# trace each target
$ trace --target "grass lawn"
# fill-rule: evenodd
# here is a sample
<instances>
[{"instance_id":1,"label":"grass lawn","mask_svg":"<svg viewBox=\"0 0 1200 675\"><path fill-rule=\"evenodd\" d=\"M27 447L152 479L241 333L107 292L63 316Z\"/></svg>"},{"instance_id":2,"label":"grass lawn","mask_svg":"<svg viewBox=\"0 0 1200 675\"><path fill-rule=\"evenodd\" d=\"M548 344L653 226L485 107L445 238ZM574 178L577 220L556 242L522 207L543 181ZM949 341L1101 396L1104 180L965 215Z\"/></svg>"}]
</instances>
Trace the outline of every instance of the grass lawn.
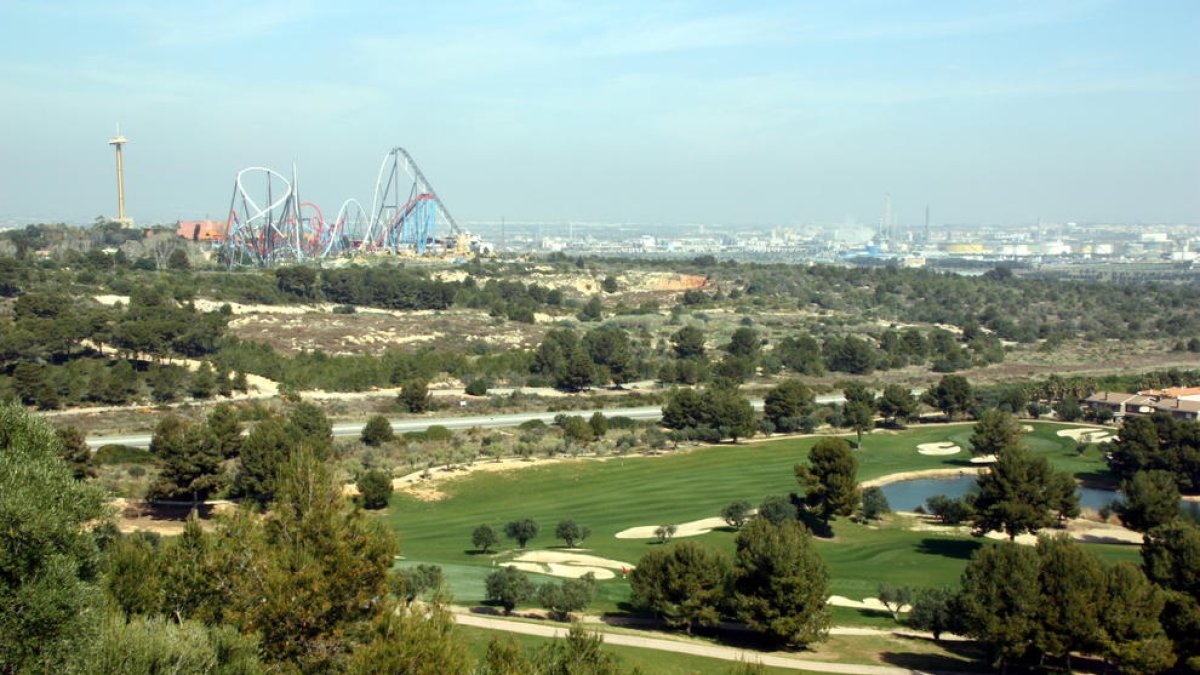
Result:
<instances>
[{"instance_id":1,"label":"grass lawn","mask_svg":"<svg viewBox=\"0 0 1200 675\"><path fill-rule=\"evenodd\" d=\"M498 555L472 552L471 531L483 522L500 530L507 521L528 516L541 524L541 533L528 545L534 550L562 545L552 537L556 522L569 518L592 529L591 537L583 544L590 554L632 563L657 544L648 540L615 539L615 533L633 526L679 523L714 516L731 501L742 498L756 505L767 494L785 495L798 489L792 465L804 459L815 439L807 438L700 448L658 457L621 457L603 461L581 460L540 465L503 473L476 473L440 484L447 498L428 503L397 493L384 517L399 534L405 564L434 563L442 566L458 603L479 603L483 596L483 580L496 562L512 558L515 545L505 540ZM909 530L894 522L873 528L840 521L834 523L835 539L817 544L832 573L832 593L858 599L875 595L880 582L919 587L954 585L973 550L988 543L967 537ZM950 456L918 455L916 445L948 440L967 448L971 424L924 426L901 432L880 432L866 437L859 456L861 480L904 471L971 466L966 452ZM1074 441L1054 434L1068 425L1033 422L1034 431L1025 436L1030 447L1061 468L1091 480L1103 480L1108 472L1096 450L1078 456ZM629 596L628 584L619 578L601 582L592 611L618 611ZM837 609L836 624L888 626L891 619L874 613ZM1088 545L1106 558L1137 559L1137 547ZM732 551L733 531L716 531L696 538L710 546ZM537 582L551 579L533 574Z\"/></svg>"},{"instance_id":2,"label":"grass lawn","mask_svg":"<svg viewBox=\"0 0 1200 675\"><path fill-rule=\"evenodd\" d=\"M936 670L954 672L969 672L982 670L977 661L985 656L978 647L965 643L936 643L932 640L897 636L831 636L827 640L795 654L796 658L821 662L889 665L920 670ZM733 672L736 662L692 655L619 645L605 644L604 651L615 655L626 668L637 668L646 674L683 675ZM510 639L527 651L538 650L553 639L508 633L469 626L459 626L454 630L474 659L482 659L491 640L505 641ZM771 675L800 672L792 669L764 667L763 672Z\"/></svg>"},{"instance_id":3,"label":"grass lawn","mask_svg":"<svg viewBox=\"0 0 1200 675\"><path fill-rule=\"evenodd\" d=\"M637 668L643 673L659 675L686 675L731 672L737 663L722 660L656 650L616 645L604 645L604 651L616 656L625 669ZM476 659L482 658L489 643L494 639L504 642L510 639L527 651L536 650L551 642L552 638L521 635L467 626L458 626L455 630L457 636L466 644L471 655ZM773 675L798 672L793 670L766 667L763 672Z\"/></svg>"}]
</instances>

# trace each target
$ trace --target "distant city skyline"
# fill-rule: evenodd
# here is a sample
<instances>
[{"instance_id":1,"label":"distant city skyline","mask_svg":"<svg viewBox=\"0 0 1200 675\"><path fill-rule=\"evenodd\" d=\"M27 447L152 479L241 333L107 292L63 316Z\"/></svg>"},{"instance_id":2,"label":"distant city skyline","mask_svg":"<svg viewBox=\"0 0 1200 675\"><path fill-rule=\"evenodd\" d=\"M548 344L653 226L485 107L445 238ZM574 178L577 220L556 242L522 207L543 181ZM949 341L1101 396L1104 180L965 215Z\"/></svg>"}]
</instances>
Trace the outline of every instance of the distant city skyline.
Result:
<instances>
[{"instance_id":1,"label":"distant city skyline","mask_svg":"<svg viewBox=\"0 0 1200 675\"><path fill-rule=\"evenodd\" d=\"M296 1L173 3L0 1L0 123L7 132L0 172L0 218L80 222L117 212L113 150L106 141L122 126L127 214L141 224L226 216L236 170L259 164L290 175L294 161L304 196L331 212L347 197L369 202L380 159L395 144L408 148L458 220L789 226L852 221L871 227L883 216L885 192L897 225L922 224L928 203L935 223L991 225L1048 222L1200 223L1200 3L1185 1L1064 0L1060 2L917 1L690 3L451 2L435 4Z\"/></svg>"}]
</instances>

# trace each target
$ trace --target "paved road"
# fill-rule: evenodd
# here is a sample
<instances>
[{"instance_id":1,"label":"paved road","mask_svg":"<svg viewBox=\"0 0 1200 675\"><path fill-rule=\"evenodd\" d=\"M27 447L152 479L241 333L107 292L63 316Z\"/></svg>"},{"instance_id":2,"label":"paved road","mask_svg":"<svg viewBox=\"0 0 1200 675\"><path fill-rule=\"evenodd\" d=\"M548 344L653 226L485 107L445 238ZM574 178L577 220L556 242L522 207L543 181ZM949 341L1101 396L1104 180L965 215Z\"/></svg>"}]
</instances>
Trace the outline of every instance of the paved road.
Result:
<instances>
[{"instance_id":1,"label":"paved road","mask_svg":"<svg viewBox=\"0 0 1200 675\"><path fill-rule=\"evenodd\" d=\"M661 406L642 406L640 407L602 408L556 412L531 412L507 414L443 417L406 418L390 420L395 433L423 431L432 426L438 425L453 429L513 427L534 419L550 424L558 414L581 415L588 418L595 412L601 412L607 417L621 416L639 420L653 420L661 418ZM151 434L132 434L130 435L92 436L87 439L88 445L94 449L107 444L119 444L137 447L149 447ZM365 422L340 422L333 426L334 437L354 437L360 434ZM836 403L844 400L841 395L816 396L817 403ZM762 410L763 403L760 399L752 402L756 410Z\"/></svg>"},{"instance_id":2,"label":"paved road","mask_svg":"<svg viewBox=\"0 0 1200 675\"><path fill-rule=\"evenodd\" d=\"M699 656L736 662L759 663L766 666L779 668L850 675L926 675L922 672L898 667L833 663L795 658L784 655L757 652L717 645L649 637L620 633L605 633L602 638L606 644L626 646ZM568 630L559 626L510 621L497 618L456 612L455 619L458 624L481 628L542 637L563 638Z\"/></svg>"}]
</instances>

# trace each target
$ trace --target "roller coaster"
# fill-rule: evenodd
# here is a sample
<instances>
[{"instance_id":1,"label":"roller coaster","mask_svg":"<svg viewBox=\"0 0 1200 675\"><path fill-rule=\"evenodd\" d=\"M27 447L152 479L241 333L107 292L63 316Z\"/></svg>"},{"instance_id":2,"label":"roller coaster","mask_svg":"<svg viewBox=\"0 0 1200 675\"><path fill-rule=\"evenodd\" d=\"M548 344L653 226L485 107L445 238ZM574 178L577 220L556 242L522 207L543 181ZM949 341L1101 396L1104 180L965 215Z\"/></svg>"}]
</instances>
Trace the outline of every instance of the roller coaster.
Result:
<instances>
[{"instance_id":1,"label":"roller coaster","mask_svg":"<svg viewBox=\"0 0 1200 675\"><path fill-rule=\"evenodd\" d=\"M280 173L265 167L247 167L236 174L225 237L221 245L221 256L227 265L273 266L365 253L409 253L418 255L452 249L467 235L458 225L411 155L403 147L394 147L384 155L377 177L370 210L365 210L358 200L348 199L343 203L332 220L327 220L319 206L301 199L295 167L290 180Z\"/></svg>"}]
</instances>

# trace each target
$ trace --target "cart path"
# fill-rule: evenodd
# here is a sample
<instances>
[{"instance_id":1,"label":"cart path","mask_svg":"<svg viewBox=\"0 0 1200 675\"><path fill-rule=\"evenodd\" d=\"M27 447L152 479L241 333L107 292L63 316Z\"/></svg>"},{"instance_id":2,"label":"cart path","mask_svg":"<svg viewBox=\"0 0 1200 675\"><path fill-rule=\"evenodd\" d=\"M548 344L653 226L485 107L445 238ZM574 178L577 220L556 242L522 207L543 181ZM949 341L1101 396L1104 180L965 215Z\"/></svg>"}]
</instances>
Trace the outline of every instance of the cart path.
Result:
<instances>
[{"instance_id":1,"label":"cart path","mask_svg":"<svg viewBox=\"0 0 1200 675\"><path fill-rule=\"evenodd\" d=\"M780 653L765 653L724 646L600 631L604 642L610 644L692 655L735 662L759 663L765 666L813 672L835 673L845 675L928 675L927 671L919 671L896 667L859 664L846 664L800 659ZM489 616L481 616L456 608L455 621L462 625L540 637L561 638L566 636L568 628L560 625L546 625L507 620ZM861 635L891 635L892 631L852 628L832 628L830 634Z\"/></svg>"}]
</instances>

